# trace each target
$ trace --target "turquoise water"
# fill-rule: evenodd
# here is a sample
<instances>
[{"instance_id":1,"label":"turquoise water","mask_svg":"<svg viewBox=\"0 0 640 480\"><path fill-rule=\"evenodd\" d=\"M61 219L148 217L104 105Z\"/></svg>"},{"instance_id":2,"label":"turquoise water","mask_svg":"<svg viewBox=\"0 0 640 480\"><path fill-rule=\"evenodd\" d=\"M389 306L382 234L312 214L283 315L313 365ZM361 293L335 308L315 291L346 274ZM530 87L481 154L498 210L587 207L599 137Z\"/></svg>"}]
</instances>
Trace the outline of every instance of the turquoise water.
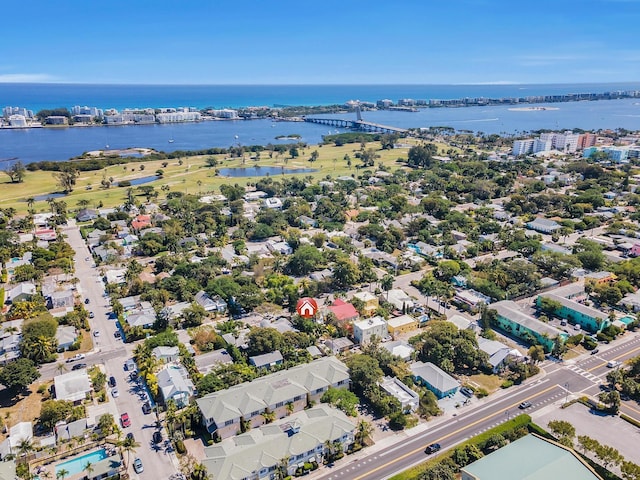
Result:
<instances>
[{"instance_id":1,"label":"turquoise water","mask_svg":"<svg viewBox=\"0 0 640 480\"><path fill-rule=\"evenodd\" d=\"M628 325L634 322L635 320L635 318L630 316L627 316L620 318L620 321Z\"/></svg>"},{"instance_id":2,"label":"turquoise water","mask_svg":"<svg viewBox=\"0 0 640 480\"><path fill-rule=\"evenodd\" d=\"M67 477L84 471L87 463L95 463L108 457L104 448L99 450L95 451L62 463L56 466L56 477L60 470L64 469L68 471Z\"/></svg>"}]
</instances>

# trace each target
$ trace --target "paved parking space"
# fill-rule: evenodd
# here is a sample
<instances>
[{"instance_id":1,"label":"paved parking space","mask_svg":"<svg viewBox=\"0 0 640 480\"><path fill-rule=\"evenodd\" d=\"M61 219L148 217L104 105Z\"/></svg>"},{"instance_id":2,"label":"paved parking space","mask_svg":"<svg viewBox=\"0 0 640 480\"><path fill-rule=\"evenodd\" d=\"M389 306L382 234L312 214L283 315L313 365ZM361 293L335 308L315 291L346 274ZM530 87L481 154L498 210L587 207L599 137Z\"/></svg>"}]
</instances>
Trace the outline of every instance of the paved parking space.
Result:
<instances>
[{"instance_id":1,"label":"paved parking space","mask_svg":"<svg viewBox=\"0 0 640 480\"><path fill-rule=\"evenodd\" d=\"M545 429L550 420L564 420L570 422L576 429L576 435L586 435L597 440L602 444L611 446L616 449L628 460L640 465L640 449L636 448L640 440L640 430L617 416L604 415L590 411L586 406L576 403L565 409L553 408L545 408L532 414L533 420Z\"/></svg>"}]
</instances>

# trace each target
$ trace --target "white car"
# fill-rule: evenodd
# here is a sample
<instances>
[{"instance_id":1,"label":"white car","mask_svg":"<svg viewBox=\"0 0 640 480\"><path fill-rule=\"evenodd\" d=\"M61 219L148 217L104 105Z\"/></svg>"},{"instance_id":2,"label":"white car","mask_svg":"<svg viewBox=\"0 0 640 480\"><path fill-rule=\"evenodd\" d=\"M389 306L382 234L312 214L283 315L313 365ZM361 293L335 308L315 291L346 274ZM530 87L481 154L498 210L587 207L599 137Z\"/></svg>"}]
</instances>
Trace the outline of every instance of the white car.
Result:
<instances>
[{"instance_id":1,"label":"white car","mask_svg":"<svg viewBox=\"0 0 640 480\"><path fill-rule=\"evenodd\" d=\"M99 337L100 335L100 331L97 330L93 332L93 336L95 337Z\"/></svg>"},{"instance_id":2,"label":"white car","mask_svg":"<svg viewBox=\"0 0 640 480\"><path fill-rule=\"evenodd\" d=\"M113 398L115 398L119 397L119 392L117 388L112 388L111 393Z\"/></svg>"},{"instance_id":3,"label":"white car","mask_svg":"<svg viewBox=\"0 0 640 480\"><path fill-rule=\"evenodd\" d=\"M621 365L621 363L617 361L613 360L607 363L607 367L610 368L615 368Z\"/></svg>"}]
</instances>

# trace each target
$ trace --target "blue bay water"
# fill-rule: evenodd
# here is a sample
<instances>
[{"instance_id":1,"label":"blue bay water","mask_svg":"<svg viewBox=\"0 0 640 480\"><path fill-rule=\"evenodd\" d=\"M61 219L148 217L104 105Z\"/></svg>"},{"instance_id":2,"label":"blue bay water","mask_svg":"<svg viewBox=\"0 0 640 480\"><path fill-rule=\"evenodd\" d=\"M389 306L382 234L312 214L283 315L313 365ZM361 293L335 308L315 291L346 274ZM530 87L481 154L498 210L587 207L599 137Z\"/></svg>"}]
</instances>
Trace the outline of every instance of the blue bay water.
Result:
<instances>
[{"instance_id":1,"label":"blue bay water","mask_svg":"<svg viewBox=\"0 0 640 480\"><path fill-rule=\"evenodd\" d=\"M229 86L132 86L116 85L0 84L0 106L10 105L36 109L84 105L119 109L126 108L194 106L198 108L213 107L238 107L254 105L317 105L340 104L353 99L374 102L382 98L445 99L475 97L497 98L504 97L614 91L640 89L640 84L508 85L421 85ZM81 127L54 129L0 130L0 160L15 157L26 163L42 160L64 160L81 154L86 151L110 148L148 147L163 151L187 150L272 143L291 143L285 140L275 140L275 136L299 134L302 142L319 143L323 135L345 130L312 124L258 120L240 121L210 121L194 124L155 125L107 127ZM602 128L640 130L640 102L636 99L557 103L546 105L555 109L540 111L512 111L513 106L494 106L422 109L417 112L382 111L364 112L364 118L373 122L405 128L415 127L448 126L461 130L481 131L485 133L514 134L539 129ZM327 115L327 117L355 119L355 114Z\"/></svg>"}]
</instances>

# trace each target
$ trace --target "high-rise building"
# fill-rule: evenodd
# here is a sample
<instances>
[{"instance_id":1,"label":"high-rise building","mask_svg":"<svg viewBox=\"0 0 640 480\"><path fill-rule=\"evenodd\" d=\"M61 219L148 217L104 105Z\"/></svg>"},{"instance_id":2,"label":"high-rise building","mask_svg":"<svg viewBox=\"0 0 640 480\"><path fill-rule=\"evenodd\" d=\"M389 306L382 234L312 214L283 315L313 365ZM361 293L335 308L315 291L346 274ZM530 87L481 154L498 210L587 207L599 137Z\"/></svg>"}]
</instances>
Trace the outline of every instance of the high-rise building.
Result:
<instances>
[{"instance_id":1,"label":"high-rise building","mask_svg":"<svg viewBox=\"0 0 640 480\"><path fill-rule=\"evenodd\" d=\"M524 140L518 140L514 141L514 144L512 150L512 155L516 156L523 155L533 152L534 139L526 139Z\"/></svg>"}]
</instances>

